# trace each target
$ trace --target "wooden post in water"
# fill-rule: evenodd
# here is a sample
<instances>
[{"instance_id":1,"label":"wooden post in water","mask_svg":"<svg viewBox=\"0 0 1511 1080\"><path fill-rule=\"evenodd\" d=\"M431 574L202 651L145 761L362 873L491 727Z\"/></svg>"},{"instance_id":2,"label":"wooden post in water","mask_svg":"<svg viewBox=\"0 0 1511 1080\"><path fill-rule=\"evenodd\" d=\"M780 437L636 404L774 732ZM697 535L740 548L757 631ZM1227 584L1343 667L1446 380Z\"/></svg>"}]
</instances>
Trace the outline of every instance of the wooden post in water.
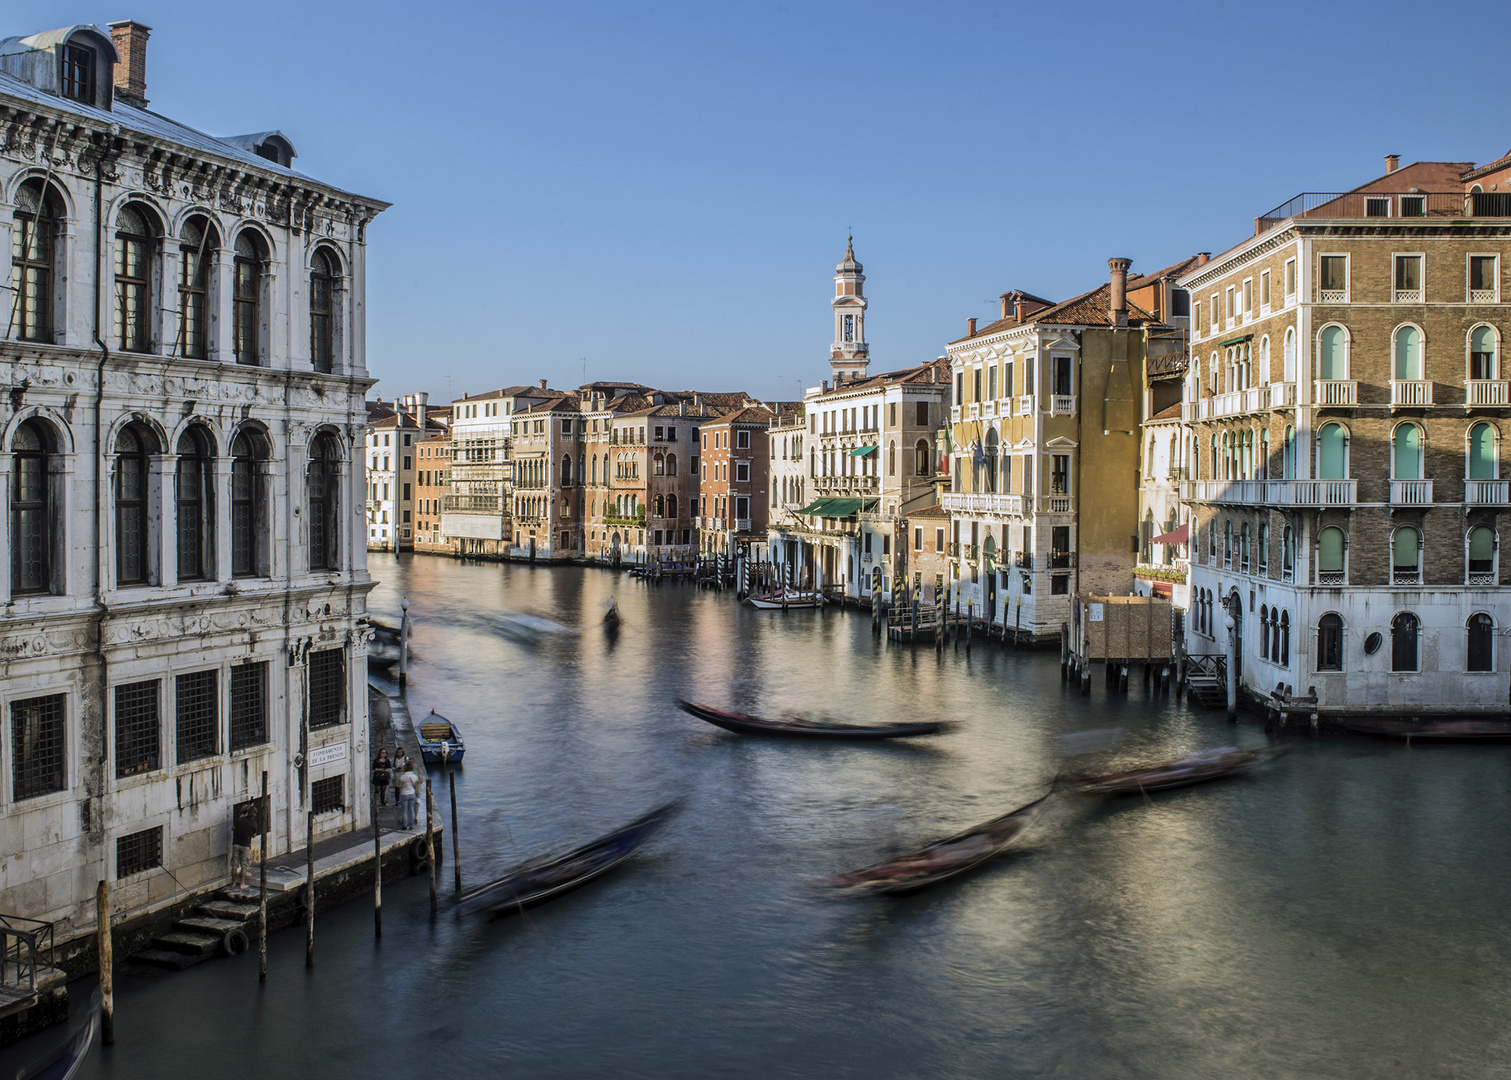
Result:
<instances>
[{"instance_id":1,"label":"wooden post in water","mask_svg":"<svg viewBox=\"0 0 1511 1080\"><path fill-rule=\"evenodd\" d=\"M381 939L382 927L382 858L377 791L375 786L370 794L375 865L374 898L375 939Z\"/></svg>"},{"instance_id":2,"label":"wooden post in water","mask_svg":"<svg viewBox=\"0 0 1511 1080\"><path fill-rule=\"evenodd\" d=\"M452 828L452 837L455 891L459 894L462 890L462 876L459 851L458 816L457 797L455 779L455 771L447 764L450 788Z\"/></svg>"},{"instance_id":3,"label":"wooden post in water","mask_svg":"<svg viewBox=\"0 0 1511 1080\"><path fill-rule=\"evenodd\" d=\"M430 915L433 922L437 913L437 879L433 838L433 821L434 811L433 788L427 772L426 781L426 833L425 837L427 861L429 873Z\"/></svg>"},{"instance_id":4,"label":"wooden post in water","mask_svg":"<svg viewBox=\"0 0 1511 1080\"><path fill-rule=\"evenodd\" d=\"M314 822L312 806L307 796L306 810L307 828L307 880L305 893L307 921L306 968L314 967L315 892Z\"/></svg>"},{"instance_id":5,"label":"wooden post in water","mask_svg":"<svg viewBox=\"0 0 1511 1080\"><path fill-rule=\"evenodd\" d=\"M401 600L400 650L399 667L399 684L402 690L407 683L408 647L410 624L408 613L409 603L407 596ZM533 544L532 546L532 563L533 561Z\"/></svg>"},{"instance_id":6,"label":"wooden post in water","mask_svg":"<svg viewBox=\"0 0 1511 1080\"><path fill-rule=\"evenodd\" d=\"M965 638L966 650L968 657L971 651L973 631L973 598L969 598L967 604Z\"/></svg>"},{"instance_id":7,"label":"wooden post in water","mask_svg":"<svg viewBox=\"0 0 1511 1080\"><path fill-rule=\"evenodd\" d=\"M259 810L260 852L259 903L258 922L259 972L259 983L265 983L267 978L267 870L268 848L268 825L270 817L267 791L268 773L263 769L261 777L261 796Z\"/></svg>"},{"instance_id":8,"label":"wooden post in water","mask_svg":"<svg viewBox=\"0 0 1511 1080\"><path fill-rule=\"evenodd\" d=\"M97 890L97 946L101 1000L102 1043L108 1045L114 1043L113 961L110 888L108 880L100 879Z\"/></svg>"}]
</instances>

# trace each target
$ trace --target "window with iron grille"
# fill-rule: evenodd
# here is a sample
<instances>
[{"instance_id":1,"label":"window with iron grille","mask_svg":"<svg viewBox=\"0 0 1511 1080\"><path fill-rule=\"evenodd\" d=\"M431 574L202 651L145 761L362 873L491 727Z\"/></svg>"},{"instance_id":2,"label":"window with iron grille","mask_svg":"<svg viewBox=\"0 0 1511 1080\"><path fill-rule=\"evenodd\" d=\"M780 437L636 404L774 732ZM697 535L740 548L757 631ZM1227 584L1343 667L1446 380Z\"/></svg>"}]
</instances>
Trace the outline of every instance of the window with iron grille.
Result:
<instances>
[{"instance_id":1,"label":"window with iron grille","mask_svg":"<svg viewBox=\"0 0 1511 1080\"><path fill-rule=\"evenodd\" d=\"M318 814L344 810L344 776L338 775L311 783L311 813Z\"/></svg>"},{"instance_id":2,"label":"window with iron grille","mask_svg":"<svg viewBox=\"0 0 1511 1080\"><path fill-rule=\"evenodd\" d=\"M65 789L65 717L64 694L11 702L12 737L13 800L21 800Z\"/></svg>"},{"instance_id":3,"label":"window with iron grille","mask_svg":"<svg viewBox=\"0 0 1511 1080\"><path fill-rule=\"evenodd\" d=\"M176 740L177 762L182 763L214 755L218 752L218 670L212 669L176 676Z\"/></svg>"},{"instance_id":4,"label":"window with iron grille","mask_svg":"<svg viewBox=\"0 0 1511 1080\"><path fill-rule=\"evenodd\" d=\"M162 865L162 827L156 827L117 838L117 879L122 879L149 869Z\"/></svg>"},{"instance_id":5,"label":"window with iron grille","mask_svg":"<svg viewBox=\"0 0 1511 1080\"><path fill-rule=\"evenodd\" d=\"M158 705L159 681L154 681L118 686L115 691L115 749L117 778L157 769L160 761Z\"/></svg>"},{"instance_id":6,"label":"window with iron grille","mask_svg":"<svg viewBox=\"0 0 1511 1080\"><path fill-rule=\"evenodd\" d=\"M343 723L345 674L344 655L342 649L332 649L312 652L309 657L308 671L309 677L309 728L314 729Z\"/></svg>"},{"instance_id":7,"label":"window with iron grille","mask_svg":"<svg viewBox=\"0 0 1511 1080\"><path fill-rule=\"evenodd\" d=\"M253 662L231 667L230 707L231 719L231 751L236 751L268 742L266 711L267 662Z\"/></svg>"}]
</instances>

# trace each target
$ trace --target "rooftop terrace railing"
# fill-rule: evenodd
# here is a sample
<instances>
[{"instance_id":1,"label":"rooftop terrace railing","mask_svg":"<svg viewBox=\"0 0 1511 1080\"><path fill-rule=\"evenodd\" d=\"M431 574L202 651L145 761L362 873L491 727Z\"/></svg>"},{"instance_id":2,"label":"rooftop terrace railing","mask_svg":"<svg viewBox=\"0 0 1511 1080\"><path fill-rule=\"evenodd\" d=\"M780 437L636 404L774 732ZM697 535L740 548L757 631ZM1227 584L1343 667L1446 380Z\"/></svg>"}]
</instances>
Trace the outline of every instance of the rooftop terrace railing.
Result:
<instances>
[{"instance_id":1,"label":"rooftop terrace railing","mask_svg":"<svg viewBox=\"0 0 1511 1080\"><path fill-rule=\"evenodd\" d=\"M1256 219L1256 232L1261 232L1283 221L1294 218L1360 219L1400 219L1486 217L1511 217L1511 193L1409 192L1377 192L1303 192Z\"/></svg>"}]
</instances>

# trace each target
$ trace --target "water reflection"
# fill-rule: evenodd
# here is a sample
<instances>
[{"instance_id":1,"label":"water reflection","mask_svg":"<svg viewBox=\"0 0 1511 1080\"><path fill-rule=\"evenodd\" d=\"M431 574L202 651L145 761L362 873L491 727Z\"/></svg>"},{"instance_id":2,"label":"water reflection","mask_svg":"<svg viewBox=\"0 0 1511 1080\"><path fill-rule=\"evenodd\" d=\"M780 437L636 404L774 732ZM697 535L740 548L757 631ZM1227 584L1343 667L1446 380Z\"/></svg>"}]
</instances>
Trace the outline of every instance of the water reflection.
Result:
<instances>
[{"instance_id":1,"label":"water reflection","mask_svg":"<svg viewBox=\"0 0 1511 1080\"><path fill-rule=\"evenodd\" d=\"M1109 769L1227 743L1262 744L1259 730L1138 693L1080 695L1061 686L1056 657L979 646L971 653L885 646L856 613L760 613L684 586L647 586L604 571L374 557L374 610L393 617L404 594L416 619L412 707L456 718L469 742L460 789L465 878L479 883L530 854L586 840L680 793L686 808L651 847L612 876L508 922L427 921L424 880L385 890L385 940L373 948L370 913L360 902L318 922L318 968L306 976L298 933L274 937L269 986L258 992L255 957L215 962L171 977L119 986L119 1046L90 1062L87 1075L198 1077L234 1061L237 1073L297 1076L384 1074L401 1067L536 1077L908 1076L1111 1077L1490 1075L1504 1069L1507 856L1495 825L1508 811L1504 748L1405 748L1360 740L1307 741L1257 775L1140 800L1057 802L1017 851L971 876L898 901L838 905L815 896L807 883L981 821L1038 796L1059 767L1060 735L1098 727L1125 730ZM958 732L908 745L807 744L735 738L677 711L678 696L770 714L792 709L863 720L933 718L961 720ZM515 642L497 630L502 611L530 612L579 631L572 641ZM613 596L625 618L616 638L601 630L603 603Z\"/></svg>"}]
</instances>

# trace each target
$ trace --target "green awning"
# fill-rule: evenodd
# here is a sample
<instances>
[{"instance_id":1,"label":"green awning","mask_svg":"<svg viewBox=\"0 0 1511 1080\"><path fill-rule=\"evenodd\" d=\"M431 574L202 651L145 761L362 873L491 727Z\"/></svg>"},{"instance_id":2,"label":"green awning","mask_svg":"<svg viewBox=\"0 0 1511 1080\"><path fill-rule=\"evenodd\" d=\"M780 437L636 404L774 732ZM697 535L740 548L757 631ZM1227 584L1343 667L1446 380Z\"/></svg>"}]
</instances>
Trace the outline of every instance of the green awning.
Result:
<instances>
[{"instance_id":1,"label":"green awning","mask_svg":"<svg viewBox=\"0 0 1511 1080\"><path fill-rule=\"evenodd\" d=\"M805 516L821 513L824 507L831 502L836 500L827 497L818 499L807 506L797 511L798 514Z\"/></svg>"},{"instance_id":2,"label":"green awning","mask_svg":"<svg viewBox=\"0 0 1511 1080\"><path fill-rule=\"evenodd\" d=\"M849 452L849 457L863 457L875 452L878 448L877 446L858 446Z\"/></svg>"},{"instance_id":3,"label":"green awning","mask_svg":"<svg viewBox=\"0 0 1511 1080\"><path fill-rule=\"evenodd\" d=\"M1226 347L1246 342L1252 340L1254 335L1251 333L1223 341L1219 343L1219 347Z\"/></svg>"},{"instance_id":4,"label":"green awning","mask_svg":"<svg viewBox=\"0 0 1511 1080\"><path fill-rule=\"evenodd\" d=\"M819 512L821 517L836 518L841 518L850 516L860 510L866 500L855 498L835 498L828 500L828 504Z\"/></svg>"}]
</instances>

